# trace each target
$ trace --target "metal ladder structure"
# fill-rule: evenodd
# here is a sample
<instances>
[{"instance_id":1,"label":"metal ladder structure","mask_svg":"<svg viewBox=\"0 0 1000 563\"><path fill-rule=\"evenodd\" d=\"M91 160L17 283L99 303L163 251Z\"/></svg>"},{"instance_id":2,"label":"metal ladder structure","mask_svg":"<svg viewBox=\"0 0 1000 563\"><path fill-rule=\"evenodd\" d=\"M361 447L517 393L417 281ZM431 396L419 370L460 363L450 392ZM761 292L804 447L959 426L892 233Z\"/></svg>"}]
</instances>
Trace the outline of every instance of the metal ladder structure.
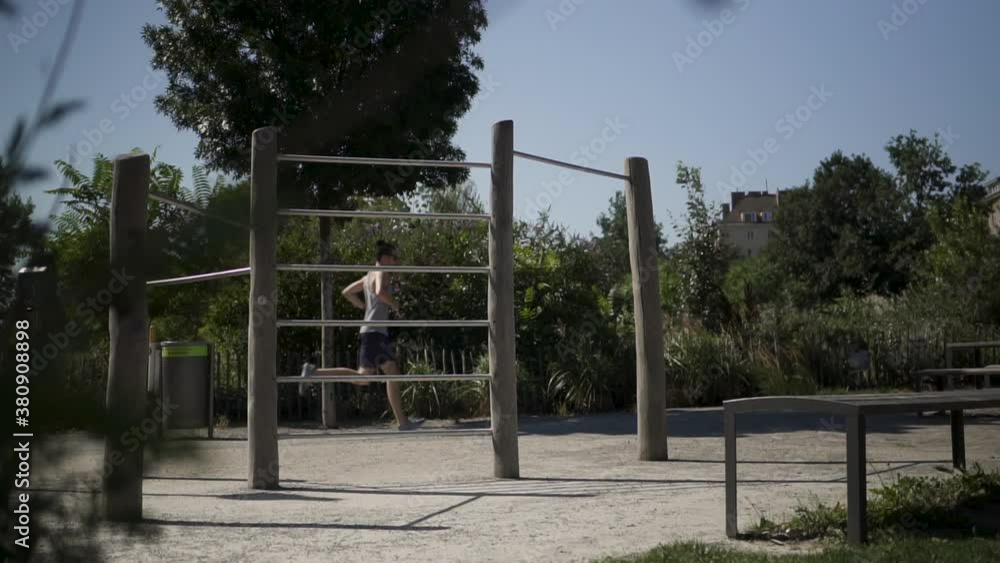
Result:
<instances>
[{"instance_id":1,"label":"metal ladder structure","mask_svg":"<svg viewBox=\"0 0 1000 563\"><path fill-rule=\"evenodd\" d=\"M268 126L254 131L251 171L250 304L248 387L248 483L252 488L267 489L279 486L277 431L277 385L287 383L373 381L446 381L477 380L490 382L491 427L486 433L492 437L495 477L519 478L514 336L513 247L513 122L497 122L493 130L493 159L492 163L405 159L281 154L277 153L277 130ZM364 326L488 328L489 370L488 374L392 375L368 376L279 376L277 372L277 329L288 327L360 327ZM346 320L282 319L277 316L277 272L368 272L372 271L403 273L469 273L489 275L487 320L394 320L380 321ZM324 264L277 264L276 259L277 220L289 216L335 217L361 219L392 218L400 219L489 221L489 266L387 266ZM355 166L374 166L482 168L491 170L490 214L416 213L277 208L277 168L280 163L312 163ZM456 434L483 433L458 430Z\"/></svg>"},{"instance_id":2,"label":"metal ladder structure","mask_svg":"<svg viewBox=\"0 0 1000 563\"><path fill-rule=\"evenodd\" d=\"M368 326L488 328L489 374L363 375L365 381L488 381L490 385L490 430L494 456L494 477L519 478L513 267L513 163L516 158L624 181L635 319L638 459L648 461L667 460L666 395L663 355L663 333L658 276L658 250L653 215L648 161L640 157L627 157L623 174L587 167L513 149L513 121L506 120L492 126L492 162L471 162L278 154L278 129L269 126L253 132L251 163L251 211L249 224L214 215L191 204L149 192L150 162L148 155L124 155L116 159L112 206L111 266L135 272L140 282L109 309L109 323L127 328L112 334L108 388L108 409L113 415L130 420L140 416L145 397L148 314L145 292L149 288L250 275L248 342L248 487L269 490L279 486L277 385L288 383L354 381L359 376L277 376L277 329L288 327L355 327ZM376 270L403 273L484 274L489 276L487 320L406 320L384 321L281 319L277 315L277 272L366 272ZM278 218L292 216L489 221L489 266L384 266L325 264L278 264L276 255ZM491 173L490 214L424 213L297 209L277 208L277 167L282 162L366 166L488 168ZM160 280L146 280L144 243L148 198L250 231L250 258L248 267ZM115 471L121 477L107 503L121 514L141 514L142 479L136 472ZM432 430L417 433L470 434L469 430ZM128 460L129 467L141 467L141 454ZM105 458L117 451L106 443ZM344 435L367 436L367 432L348 432Z\"/></svg>"}]
</instances>

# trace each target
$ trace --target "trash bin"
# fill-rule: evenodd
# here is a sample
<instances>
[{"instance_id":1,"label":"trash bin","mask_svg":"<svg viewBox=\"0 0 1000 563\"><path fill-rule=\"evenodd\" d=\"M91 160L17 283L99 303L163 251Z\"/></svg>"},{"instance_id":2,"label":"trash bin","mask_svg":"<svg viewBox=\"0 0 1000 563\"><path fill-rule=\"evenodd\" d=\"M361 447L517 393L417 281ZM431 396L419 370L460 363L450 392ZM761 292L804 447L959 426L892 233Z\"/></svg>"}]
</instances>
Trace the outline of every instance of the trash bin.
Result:
<instances>
[{"instance_id":1,"label":"trash bin","mask_svg":"<svg viewBox=\"0 0 1000 563\"><path fill-rule=\"evenodd\" d=\"M162 426L166 429L183 429L206 428L210 439L213 432L213 408L211 346L206 342L189 342L167 341L158 343L152 346L153 353L159 355L156 368L150 370L150 380L148 388L161 399L164 409L170 409Z\"/></svg>"}]
</instances>

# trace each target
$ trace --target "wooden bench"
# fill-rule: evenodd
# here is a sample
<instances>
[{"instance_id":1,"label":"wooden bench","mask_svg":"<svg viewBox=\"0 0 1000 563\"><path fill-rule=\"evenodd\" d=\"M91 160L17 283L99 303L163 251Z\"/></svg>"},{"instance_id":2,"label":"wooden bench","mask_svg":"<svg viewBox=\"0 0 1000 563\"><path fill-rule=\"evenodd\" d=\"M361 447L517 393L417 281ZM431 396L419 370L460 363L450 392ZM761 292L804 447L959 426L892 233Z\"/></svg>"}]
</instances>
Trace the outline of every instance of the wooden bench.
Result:
<instances>
[{"instance_id":1,"label":"wooden bench","mask_svg":"<svg viewBox=\"0 0 1000 563\"><path fill-rule=\"evenodd\" d=\"M941 368L918 370L913 373L914 385L917 391L921 391L922 382L927 379L935 380L937 389L948 390L953 390L955 386L955 379L961 380L968 377L975 377L976 389L991 388L991 376L1000 376L1000 365L977 368Z\"/></svg>"},{"instance_id":2,"label":"wooden bench","mask_svg":"<svg viewBox=\"0 0 1000 563\"><path fill-rule=\"evenodd\" d=\"M964 410L1000 407L1000 390L971 390L942 392L858 395L806 396L778 396L730 400L723 403L724 411L726 514L726 532L729 537L738 536L737 515L737 481L736 414L741 413L773 411L794 411L846 417L847 423L847 483L848 541L852 544L861 544L867 540L866 511L867 499L866 446L866 416L938 410L950 410L953 465L957 468L965 468Z\"/></svg>"},{"instance_id":3,"label":"wooden bench","mask_svg":"<svg viewBox=\"0 0 1000 563\"><path fill-rule=\"evenodd\" d=\"M945 368L954 368L954 358L955 352L973 351L973 363L976 368L984 366L983 353L984 349L996 348L1000 348L1000 341L972 341L970 342L953 342L945 344ZM990 375L985 375L985 387L992 387ZM982 380L977 378L977 386L981 386ZM988 367L999 367L997 366L985 366Z\"/></svg>"}]
</instances>

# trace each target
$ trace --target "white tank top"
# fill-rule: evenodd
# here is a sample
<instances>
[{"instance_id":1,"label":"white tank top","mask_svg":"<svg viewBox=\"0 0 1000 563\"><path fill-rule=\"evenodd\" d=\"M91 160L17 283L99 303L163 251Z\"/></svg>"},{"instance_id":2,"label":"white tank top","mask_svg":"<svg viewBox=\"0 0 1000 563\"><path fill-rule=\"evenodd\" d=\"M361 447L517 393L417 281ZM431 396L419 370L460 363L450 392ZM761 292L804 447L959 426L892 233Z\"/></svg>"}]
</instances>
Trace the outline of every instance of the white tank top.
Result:
<instances>
[{"instance_id":1,"label":"white tank top","mask_svg":"<svg viewBox=\"0 0 1000 563\"><path fill-rule=\"evenodd\" d=\"M387 304L377 297L374 285L374 273L368 273L363 284L365 304L365 312L364 319L367 321L384 321L389 319L390 309ZM367 326L361 326L360 333L376 332L388 335L388 327L382 326Z\"/></svg>"}]
</instances>

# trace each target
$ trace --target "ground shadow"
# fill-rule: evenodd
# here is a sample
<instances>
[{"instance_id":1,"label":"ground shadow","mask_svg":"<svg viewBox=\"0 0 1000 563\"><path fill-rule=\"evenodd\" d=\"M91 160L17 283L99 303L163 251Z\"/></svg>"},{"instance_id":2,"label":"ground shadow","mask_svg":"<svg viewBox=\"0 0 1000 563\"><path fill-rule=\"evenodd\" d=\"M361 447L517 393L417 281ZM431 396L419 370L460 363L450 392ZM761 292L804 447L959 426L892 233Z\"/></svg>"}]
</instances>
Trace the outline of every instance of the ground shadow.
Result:
<instances>
[{"instance_id":1,"label":"ground shadow","mask_svg":"<svg viewBox=\"0 0 1000 563\"><path fill-rule=\"evenodd\" d=\"M467 490L459 490L458 486L436 490L408 488L379 488L375 487L367 488L310 486L282 487L282 490L327 493L371 495L423 496L495 497L524 497L547 498L579 498L595 496L588 493L556 493L541 491L500 490L488 487L490 483L508 483L507 481L490 481L485 483L472 484L473 487L484 487ZM516 483L525 479L517 480L508 482Z\"/></svg>"},{"instance_id":2,"label":"ground shadow","mask_svg":"<svg viewBox=\"0 0 1000 563\"><path fill-rule=\"evenodd\" d=\"M306 495L286 494L278 492L257 492L239 493L219 494L197 493L152 493L143 491L143 496L160 497L214 498L222 500L245 501L305 501L328 502L336 502L341 499Z\"/></svg>"},{"instance_id":3,"label":"ground shadow","mask_svg":"<svg viewBox=\"0 0 1000 563\"><path fill-rule=\"evenodd\" d=\"M176 476L144 476L143 480L181 480L204 481L237 482L245 483L248 479L242 478L208 477ZM304 482L304 480L298 479L282 479L282 482Z\"/></svg>"},{"instance_id":4,"label":"ground shadow","mask_svg":"<svg viewBox=\"0 0 1000 563\"><path fill-rule=\"evenodd\" d=\"M416 526L407 524L395 526L391 525L359 524L329 523L286 523L266 522L260 523L238 522L224 522L156 519L145 519L142 523L157 526L237 528L271 528L304 529L347 530L392 531L422 532L433 531L443 531L451 528L443 526Z\"/></svg>"}]
</instances>

